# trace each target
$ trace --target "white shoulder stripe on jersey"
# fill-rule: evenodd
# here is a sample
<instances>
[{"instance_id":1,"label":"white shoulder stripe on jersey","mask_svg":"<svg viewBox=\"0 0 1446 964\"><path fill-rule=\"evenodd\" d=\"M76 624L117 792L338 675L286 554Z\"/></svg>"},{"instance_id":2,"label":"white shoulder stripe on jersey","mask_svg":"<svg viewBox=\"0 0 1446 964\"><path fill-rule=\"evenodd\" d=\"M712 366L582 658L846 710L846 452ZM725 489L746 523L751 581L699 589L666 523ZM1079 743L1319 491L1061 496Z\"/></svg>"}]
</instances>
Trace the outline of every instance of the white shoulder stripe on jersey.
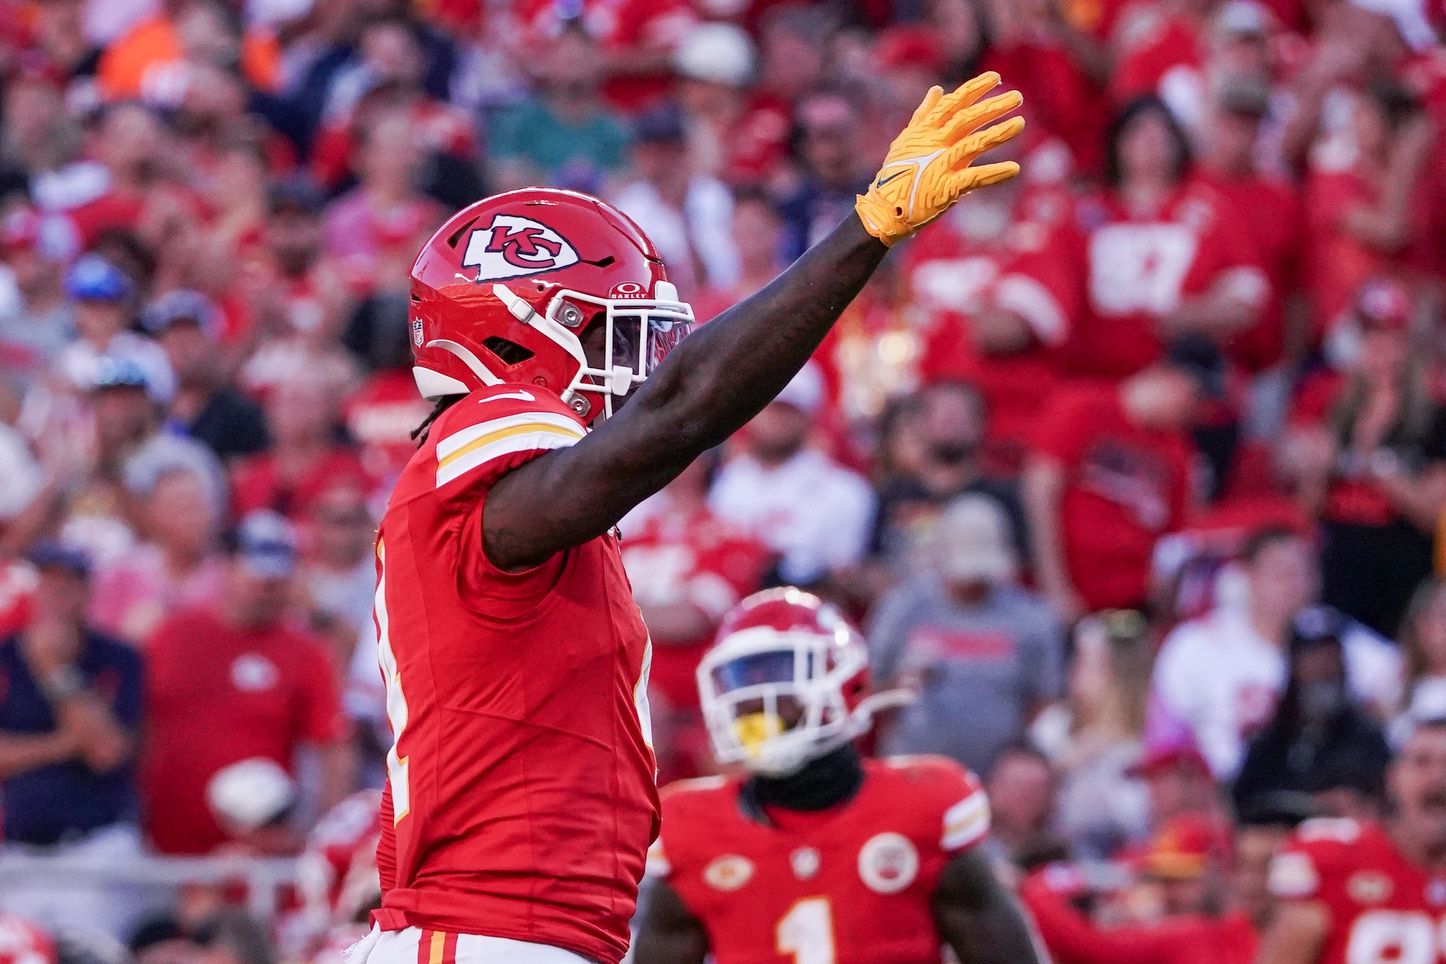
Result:
<instances>
[{"instance_id":1,"label":"white shoulder stripe on jersey","mask_svg":"<svg viewBox=\"0 0 1446 964\"><path fill-rule=\"evenodd\" d=\"M490 461L503 456L521 452L553 449L571 446L583 437L579 434L575 436L563 433L555 428L545 427L530 431L520 427L514 430L504 430L496 439L458 453L445 463L439 462L437 474L437 488L442 487Z\"/></svg>"},{"instance_id":2,"label":"white shoulder stripe on jersey","mask_svg":"<svg viewBox=\"0 0 1446 964\"><path fill-rule=\"evenodd\" d=\"M542 425L558 429L581 438L585 430L573 420L559 413L537 411L522 413L491 419L468 426L439 440L436 447L438 462L442 463L466 446L493 433L527 425Z\"/></svg>"},{"instance_id":3,"label":"white shoulder stripe on jersey","mask_svg":"<svg viewBox=\"0 0 1446 964\"><path fill-rule=\"evenodd\" d=\"M941 847L946 850L958 850L971 844L986 836L990 826L990 810L986 794L982 790L977 790L949 808L944 815Z\"/></svg>"}]
</instances>

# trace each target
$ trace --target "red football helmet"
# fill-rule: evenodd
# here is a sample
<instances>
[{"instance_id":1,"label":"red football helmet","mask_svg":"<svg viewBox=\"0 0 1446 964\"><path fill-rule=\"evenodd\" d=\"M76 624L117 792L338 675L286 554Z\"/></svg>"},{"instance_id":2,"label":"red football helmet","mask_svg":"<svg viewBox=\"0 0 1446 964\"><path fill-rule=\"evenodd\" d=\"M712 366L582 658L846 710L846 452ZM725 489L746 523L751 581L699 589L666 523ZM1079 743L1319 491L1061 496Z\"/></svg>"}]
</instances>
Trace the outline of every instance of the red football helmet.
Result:
<instances>
[{"instance_id":1,"label":"red football helmet","mask_svg":"<svg viewBox=\"0 0 1446 964\"><path fill-rule=\"evenodd\" d=\"M755 592L724 617L715 645L704 656L697 671L702 710L719 764L741 763L754 772L775 776L789 774L867 731L877 708L909 701L913 695L900 690L869 695L869 655L862 637L835 608L803 590L787 587Z\"/></svg>"},{"instance_id":2,"label":"red football helmet","mask_svg":"<svg viewBox=\"0 0 1446 964\"><path fill-rule=\"evenodd\" d=\"M468 393L487 384L524 383L554 391L588 422L643 380L693 326L691 306L680 301L650 240L630 218L606 203L581 193L551 189L524 189L484 199L455 214L423 247L411 270L410 328L417 386L426 399ZM589 366L581 337L598 321L605 325L603 366ZM601 395L602 406L586 394Z\"/></svg>"}]
</instances>

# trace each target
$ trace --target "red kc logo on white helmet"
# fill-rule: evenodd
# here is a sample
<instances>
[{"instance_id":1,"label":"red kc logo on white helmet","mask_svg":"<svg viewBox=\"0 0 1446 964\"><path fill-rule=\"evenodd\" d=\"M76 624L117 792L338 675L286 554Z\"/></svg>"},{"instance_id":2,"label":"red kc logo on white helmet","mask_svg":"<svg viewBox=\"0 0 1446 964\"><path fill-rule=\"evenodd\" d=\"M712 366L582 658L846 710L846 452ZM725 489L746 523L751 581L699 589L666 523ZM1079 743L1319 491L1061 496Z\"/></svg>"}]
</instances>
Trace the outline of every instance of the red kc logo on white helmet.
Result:
<instances>
[{"instance_id":1,"label":"red kc logo on white helmet","mask_svg":"<svg viewBox=\"0 0 1446 964\"><path fill-rule=\"evenodd\" d=\"M539 222L515 215L496 214L488 226L476 228L471 232L462 263L462 267L477 268L477 282L508 279L563 268L578 262L579 258L573 246L553 229Z\"/></svg>"}]
</instances>

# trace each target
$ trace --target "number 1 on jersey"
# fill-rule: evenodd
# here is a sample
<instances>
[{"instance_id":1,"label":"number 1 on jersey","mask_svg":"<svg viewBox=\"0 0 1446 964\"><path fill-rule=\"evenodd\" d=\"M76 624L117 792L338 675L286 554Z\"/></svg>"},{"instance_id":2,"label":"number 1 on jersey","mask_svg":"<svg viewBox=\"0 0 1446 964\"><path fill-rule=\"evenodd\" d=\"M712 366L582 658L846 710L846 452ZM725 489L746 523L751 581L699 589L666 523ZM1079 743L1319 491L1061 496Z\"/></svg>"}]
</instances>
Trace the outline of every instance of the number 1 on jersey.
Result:
<instances>
[{"instance_id":1,"label":"number 1 on jersey","mask_svg":"<svg viewBox=\"0 0 1446 964\"><path fill-rule=\"evenodd\" d=\"M826 897L810 897L797 900L776 924L776 949L778 953L792 956L794 964L836 964L836 949L830 900Z\"/></svg>"}]
</instances>

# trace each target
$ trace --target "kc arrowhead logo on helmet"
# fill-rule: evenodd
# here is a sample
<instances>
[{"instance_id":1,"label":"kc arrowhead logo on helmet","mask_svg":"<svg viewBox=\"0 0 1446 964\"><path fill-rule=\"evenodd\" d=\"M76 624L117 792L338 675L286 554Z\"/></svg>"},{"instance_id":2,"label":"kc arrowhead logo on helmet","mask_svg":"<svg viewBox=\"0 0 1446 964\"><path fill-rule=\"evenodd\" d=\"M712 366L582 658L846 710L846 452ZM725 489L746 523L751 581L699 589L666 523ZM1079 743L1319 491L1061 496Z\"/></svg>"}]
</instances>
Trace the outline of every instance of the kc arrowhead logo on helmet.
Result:
<instances>
[{"instance_id":1,"label":"kc arrowhead logo on helmet","mask_svg":"<svg viewBox=\"0 0 1446 964\"><path fill-rule=\"evenodd\" d=\"M478 268L476 281L501 280L565 267L577 263L579 258L574 246L547 225L524 217L498 213L488 226L475 229L469 239L461 266Z\"/></svg>"}]
</instances>

